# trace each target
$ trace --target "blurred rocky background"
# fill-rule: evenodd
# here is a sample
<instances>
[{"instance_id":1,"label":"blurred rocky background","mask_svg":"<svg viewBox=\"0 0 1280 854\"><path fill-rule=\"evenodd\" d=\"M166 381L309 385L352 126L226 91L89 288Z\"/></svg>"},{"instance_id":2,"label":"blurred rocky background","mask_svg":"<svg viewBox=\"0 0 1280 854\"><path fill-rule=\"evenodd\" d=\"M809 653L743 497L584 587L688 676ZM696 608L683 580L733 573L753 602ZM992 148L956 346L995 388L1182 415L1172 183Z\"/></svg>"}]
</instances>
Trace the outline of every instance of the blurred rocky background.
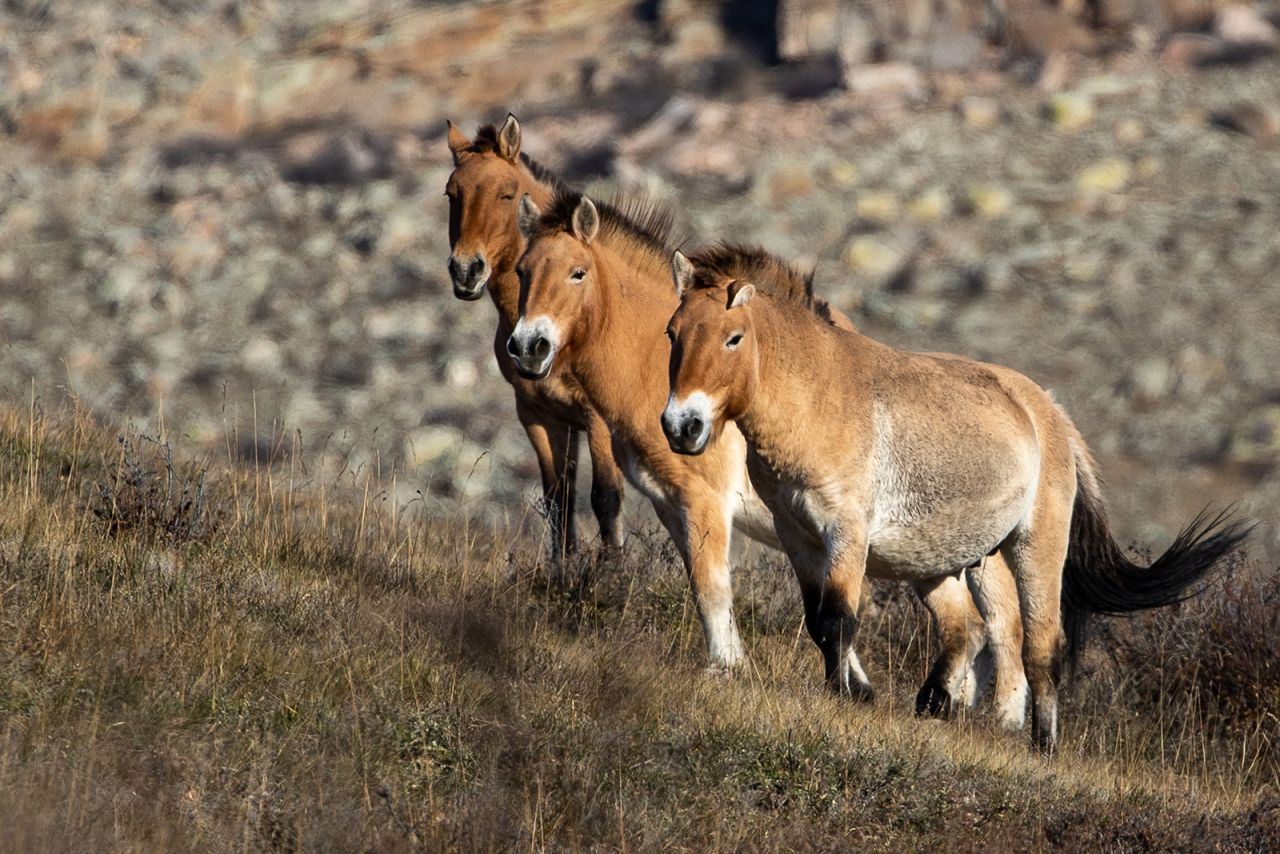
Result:
<instances>
[{"instance_id":1,"label":"blurred rocky background","mask_svg":"<svg viewBox=\"0 0 1280 854\"><path fill-rule=\"evenodd\" d=\"M473 3L396 0L2 0L0 23L0 384L8 398L50 406L69 396L105 418L254 460L327 460L333 470L398 469L398 497L518 519L532 512L536 470L492 357L492 305L454 301L447 280L445 117L471 130L514 110L525 128L524 151L591 191L642 190L671 201L692 242L733 235L817 267L819 288L870 334L901 347L954 351L1014 366L1054 391L1098 453L1121 537L1164 542L1203 504L1232 501L1263 523L1257 541L1264 554L1280 555L1280 287L1280 114L1279 5L1203 0L786 0L756 3L697 0L497 0Z\"/></svg>"}]
</instances>

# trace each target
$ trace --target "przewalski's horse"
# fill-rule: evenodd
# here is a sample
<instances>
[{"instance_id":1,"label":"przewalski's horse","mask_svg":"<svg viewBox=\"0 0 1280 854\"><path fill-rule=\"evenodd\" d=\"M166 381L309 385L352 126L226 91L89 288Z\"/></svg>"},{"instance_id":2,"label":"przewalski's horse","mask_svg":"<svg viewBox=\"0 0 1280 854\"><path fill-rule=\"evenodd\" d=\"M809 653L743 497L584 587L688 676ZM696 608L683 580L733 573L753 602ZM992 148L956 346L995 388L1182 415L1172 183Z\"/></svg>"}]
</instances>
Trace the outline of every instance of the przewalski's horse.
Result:
<instances>
[{"instance_id":1,"label":"przewalski's horse","mask_svg":"<svg viewBox=\"0 0 1280 854\"><path fill-rule=\"evenodd\" d=\"M916 713L948 717L956 704L970 707L977 701L988 674L975 669L975 657L985 648L989 655L979 661L983 672L993 660L995 667L995 704L998 718L1006 728L1021 728L1025 720L1027 686L1021 659L1022 630L1017 611L1017 598L1012 575L997 553L983 567L980 579L969 578L962 572L913 582L912 586L934 618L943 647L917 696ZM793 266L759 247L723 243L700 250L690 258L676 251L671 264L677 292L722 288L735 281L750 281L767 294L805 307L820 319L846 331L856 331L851 321L814 292L813 274L801 275ZM1011 605L1012 611L1000 609L982 614L975 606L964 581L986 586L991 596ZM696 443L711 424L694 417L663 428L681 435L684 441ZM825 660L827 683L847 681L852 674L835 659ZM797 575L806 601L821 594L809 577Z\"/></svg>"},{"instance_id":2,"label":"przewalski's horse","mask_svg":"<svg viewBox=\"0 0 1280 854\"><path fill-rule=\"evenodd\" d=\"M980 566L986 556L998 553L1013 571L1024 630L1023 656L1032 696L1032 729L1039 746L1051 752L1057 741L1057 681L1066 625L1067 656L1078 654L1089 614L1124 613L1166 605L1185 597L1211 569L1240 546L1248 533L1239 522L1197 516L1149 568L1129 562L1109 531L1094 462L1078 430L1044 390L1016 371L951 355L907 353L818 321L805 306L760 292L749 282L733 281L726 287L687 290L671 320L670 399L662 421L672 447L694 456L713 444L715 435L735 424L748 441L750 478L774 516L778 536L804 583L808 628L828 661L853 661L852 641L864 574L921 582ZM989 613L1003 606L978 583L973 590ZM682 426L692 417L706 425L696 436Z\"/></svg>"},{"instance_id":3,"label":"przewalski's horse","mask_svg":"<svg viewBox=\"0 0 1280 854\"><path fill-rule=\"evenodd\" d=\"M733 616L729 553L733 527L762 542L778 548L768 513L753 492L746 473L746 444L731 426L696 459L672 453L658 428L668 391L666 321L679 303L670 285L670 215L665 210L641 203L620 210L568 191L557 192L544 214L530 197L521 202L520 226L529 243L517 267L522 282L519 320L507 345L519 372L536 379L559 367L576 377L593 405L610 424L616 454L630 480L650 498L659 518L677 545L689 575L713 668L733 668L744 654ZM858 693L866 678L832 686ZM962 585L963 600L956 607L973 607Z\"/></svg>"},{"instance_id":4,"label":"przewalski's horse","mask_svg":"<svg viewBox=\"0 0 1280 854\"><path fill-rule=\"evenodd\" d=\"M455 296L466 301L479 299L487 288L499 315L493 346L501 374L514 389L517 415L536 454L551 528L553 557L557 559L575 546L574 502L579 436L585 433L592 464L591 502L604 542L612 547L621 544L620 519L624 478L615 461L607 424L589 405L573 378L558 370L539 383L518 377L504 348L519 315L519 281L513 268L524 248L524 239L517 226L518 201L525 194L548 201L560 182L521 152L521 129L515 117L509 114L500 131L491 126L481 127L474 140L469 140L450 122L447 141L455 162L445 190L449 200L450 275Z\"/></svg>"}]
</instances>

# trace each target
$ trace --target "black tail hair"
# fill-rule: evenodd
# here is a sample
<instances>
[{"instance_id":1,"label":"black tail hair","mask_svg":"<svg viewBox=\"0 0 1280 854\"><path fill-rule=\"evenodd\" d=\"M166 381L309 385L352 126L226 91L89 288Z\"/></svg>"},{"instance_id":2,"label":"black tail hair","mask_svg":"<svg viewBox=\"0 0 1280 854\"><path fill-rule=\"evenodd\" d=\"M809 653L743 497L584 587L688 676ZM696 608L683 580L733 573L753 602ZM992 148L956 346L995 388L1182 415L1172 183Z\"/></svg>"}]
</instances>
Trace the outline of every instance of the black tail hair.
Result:
<instances>
[{"instance_id":1,"label":"black tail hair","mask_svg":"<svg viewBox=\"0 0 1280 854\"><path fill-rule=\"evenodd\" d=\"M1073 671L1086 640L1090 615L1119 615L1174 604L1201 592L1203 579L1223 560L1239 550L1253 526L1232 518L1231 507L1212 516L1207 509L1198 514L1178 535L1168 549L1147 568L1129 560L1113 539L1100 498L1091 492L1078 475L1062 589L1063 624L1067 641L1067 662Z\"/></svg>"}]
</instances>

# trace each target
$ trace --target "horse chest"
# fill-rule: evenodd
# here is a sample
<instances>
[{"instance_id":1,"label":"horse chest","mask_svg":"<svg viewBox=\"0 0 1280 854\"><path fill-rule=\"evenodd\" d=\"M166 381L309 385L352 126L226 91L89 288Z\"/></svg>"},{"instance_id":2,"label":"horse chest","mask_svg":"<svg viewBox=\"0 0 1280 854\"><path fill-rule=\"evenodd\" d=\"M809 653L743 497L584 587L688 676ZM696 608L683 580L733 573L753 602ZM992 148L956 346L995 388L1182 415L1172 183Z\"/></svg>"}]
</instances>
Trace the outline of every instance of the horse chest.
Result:
<instances>
[{"instance_id":1,"label":"horse chest","mask_svg":"<svg viewBox=\"0 0 1280 854\"><path fill-rule=\"evenodd\" d=\"M756 464L750 468L752 481L756 486L758 494L775 518L791 529L800 532L812 543L829 550L840 526L842 501L828 489L816 488L801 481L783 477L761 466L757 458Z\"/></svg>"},{"instance_id":2,"label":"horse chest","mask_svg":"<svg viewBox=\"0 0 1280 854\"><path fill-rule=\"evenodd\" d=\"M619 446L615 443L615 454L622 469L629 482L652 502L667 507L673 507L673 500L667 493L667 486L645 462L635 448L628 445Z\"/></svg>"}]
</instances>

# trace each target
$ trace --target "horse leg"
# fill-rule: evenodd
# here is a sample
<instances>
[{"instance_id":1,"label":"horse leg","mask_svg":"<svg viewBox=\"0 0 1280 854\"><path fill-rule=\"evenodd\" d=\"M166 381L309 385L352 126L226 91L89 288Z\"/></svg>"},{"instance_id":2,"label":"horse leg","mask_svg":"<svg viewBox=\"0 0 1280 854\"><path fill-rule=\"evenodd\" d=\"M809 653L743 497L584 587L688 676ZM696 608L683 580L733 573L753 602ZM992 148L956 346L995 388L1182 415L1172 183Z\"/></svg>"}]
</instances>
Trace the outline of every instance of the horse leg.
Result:
<instances>
[{"instance_id":1,"label":"horse leg","mask_svg":"<svg viewBox=\"0 0 1280 854\"><path fill-rule=\"evenodd\" d=\"M744 655L732 608L731 572L729 554L732 513L728 497L714 495L708 487L687 496L680 504L683 510L682 531L683 537L682 550L708 647L711 668L719 670L731 670L741 663Z\"/></svg>"},{"instance_id":2,"label":"horse leg","mask_svg":"<svg viewBox=\"0 0 1280 854\"><path fill-rule=\"evenodd\" d=\"M806 628L823 655L826 686L836 694L867 702L874 700L875 693L858 659L854 645L865 578L866 543L860 532L844 529L834 536L830 552L779 528L779 533L797 576L804 602Z\"/></svg>"},{"instance_id":3,"label":"horse leg","mask_svg":"<svg viewBox=\"0 0 1280 854\"><path fill-rule=\"evenodd\" d=\"M987 642L995 668L994 693L995 714L1001 727L1010 731L1021 730L1025 722L1028 685L1022 662L1023 628L1015 581L1002 553L998 551L977 566L966 571L967 580L974 599L987 627Z\"/></svg>"},{"instance_id":4,"label":"horse leg","mask_svg":"<svg viewBox=\"0 0 1280 854\"><path fill-rule=\"evenodd\" d=\"M1001 549L1015 577L1024 630L1023 658L1032 698L1032 735L1043 752L1052 753L1056 747L1058 730L1057 693L1062 651L1065 643L1061 621L1061 593L1063 569L1068 546L1071 507L1074 496L1074 477L1068 489L1055 489L1042 478L1029 522L1016 529Z\"/></svg>"},{"instance_id":5,"label":"horse leg","mask_svg":"<svg viewBox=\"0 0 1280 854\"><path fill-rule=\"evenodd\" d=\"M971 707L976 701L979 688L973 664L987 641L984 622L960 574L955 574L917 582L913 586L933 616L942 640L942 651L936 660L916 698L916 714L946 718L950 717L956 705Z\"/></svg>"},{"instance_id":6,"label":"horse leg","mask_svg":"<svg viewBox=\"0 0 1280 854\"><path fill-rule=\"evenodd\" d=\"M620 519L624 486L624 476L614 456L610 431L602 418L592 411L588 414L587 439L592 466L591 505L599 525L602 540L606 548L619 548L622 544Z\"/></svg>"},{"instance_id":7,"label":"horse leg","mask_svg":"<svg viewBox=\"0 0 1280 854\"><path fill-rule=\"evenodd\" d=\"M574 516L573 510L577 443L576 431L564 424L550 423L518 404L517 414L537 457L541 478L551 538L551 554L553 561L560 563L565 555L573 550L575 543Z\"/></svg>"}]
</instances>

